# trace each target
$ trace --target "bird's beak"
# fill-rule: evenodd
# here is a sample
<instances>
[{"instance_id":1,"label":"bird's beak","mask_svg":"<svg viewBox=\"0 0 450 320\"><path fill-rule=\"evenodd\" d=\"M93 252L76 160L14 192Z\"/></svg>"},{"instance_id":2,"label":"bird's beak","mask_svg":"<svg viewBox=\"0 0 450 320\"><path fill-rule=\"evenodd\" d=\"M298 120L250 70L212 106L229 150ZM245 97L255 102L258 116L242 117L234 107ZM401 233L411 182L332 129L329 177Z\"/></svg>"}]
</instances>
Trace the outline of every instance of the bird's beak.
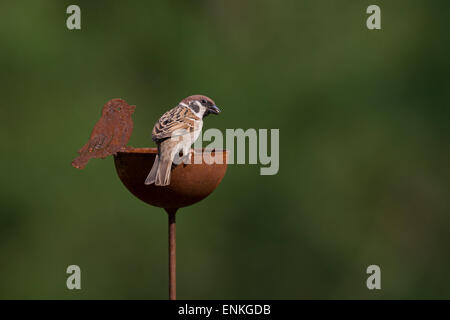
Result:
<instances>
[{"instance_id":1,"label":"bird's beak","mask_svg":"<svg viewBox=\"0 0 450 320\"><path fill-rule=\"evenodd\" d=\"M209 113L211 113L216 114L216 115L220 113L222 111L215 105L212 106L208 108Z\"/></svg>"}]
</instances>

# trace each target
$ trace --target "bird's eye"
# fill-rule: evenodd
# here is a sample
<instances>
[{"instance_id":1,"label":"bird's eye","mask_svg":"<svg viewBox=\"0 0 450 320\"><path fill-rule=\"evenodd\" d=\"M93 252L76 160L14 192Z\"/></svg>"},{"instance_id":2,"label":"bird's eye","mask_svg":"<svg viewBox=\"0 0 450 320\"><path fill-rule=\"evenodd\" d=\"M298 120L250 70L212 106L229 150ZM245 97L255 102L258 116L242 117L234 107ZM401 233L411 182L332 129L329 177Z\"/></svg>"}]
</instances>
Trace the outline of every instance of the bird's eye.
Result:
<instances>
[{"instance_id":1,"label":"bird's eye","mask_svg":"<svg viewBox=\"0 0 450 320\"><path fill-rule=\"evenodd\" d=\"M207 102L206 100L202 99L201 102L204 106Z\"/></svg>"}]
</instances>

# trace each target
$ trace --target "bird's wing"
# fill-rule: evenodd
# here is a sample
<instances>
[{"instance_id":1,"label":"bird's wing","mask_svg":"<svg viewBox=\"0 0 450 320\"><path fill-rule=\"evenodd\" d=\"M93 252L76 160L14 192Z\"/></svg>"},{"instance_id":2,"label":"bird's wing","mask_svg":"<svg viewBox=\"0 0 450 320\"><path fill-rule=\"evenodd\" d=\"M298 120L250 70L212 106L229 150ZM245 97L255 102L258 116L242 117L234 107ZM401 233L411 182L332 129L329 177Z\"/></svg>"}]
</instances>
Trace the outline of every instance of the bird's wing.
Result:
<instances>
[{"instance_id":1,"label":"bird's wing","mask_svg":"<svg viewBox=\"0 0 450 320\"><path fill-rule=\"evenodd\" d=\"M178 136L190 133L195 130L195 122L200 120L189 108L181 106L177 106L163 114L154 127L152 133L152 139L157 142L171 137Z\"/></svg>"},{"instance_id":2,"label":"bird's wing","mask_svg":"<svg viewBox=\"0 0 450 320\"><path fill-rule=\"evenodd\" d=\"M89 150L94 151L104 149L109 146L109 145L114 137L110 134L101 133L91 138L88 143L89 147Z\"/></svg>"}]
</instances>

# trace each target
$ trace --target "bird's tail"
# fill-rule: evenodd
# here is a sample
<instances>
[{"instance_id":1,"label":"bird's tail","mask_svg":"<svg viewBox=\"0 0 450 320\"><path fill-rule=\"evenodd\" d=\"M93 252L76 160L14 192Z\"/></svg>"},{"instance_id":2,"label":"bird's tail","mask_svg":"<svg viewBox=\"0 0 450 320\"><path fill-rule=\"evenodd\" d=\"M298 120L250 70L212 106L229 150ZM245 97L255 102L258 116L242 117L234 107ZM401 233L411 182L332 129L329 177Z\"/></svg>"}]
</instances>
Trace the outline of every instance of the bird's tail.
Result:
<instances>
[{"instance_id":1,"label":"bird's tail","mask_svg":"<svg viewBox=\"0 0 450 320\"><path fill-rule=\"evenodd\" d=\"M159 157L160 156L156 155L155 160L153 164L152 168L147 177L145 181L145 185L149 185L155 183L157 173L159 166Z\"/></svg>"},{"instance_id":2,"label":"bird's tail","mask_svg":"<svg viewBox=\"0 0 450 320\"><path fill-rule=\"evenodd\" d=\"M172 165L172 161L166 160L160 161L157 154L152 168L145 181L146 186L154 183L157 186L165 186L170 184L171 171Z\"/></svg>"},{"instance_id":3,"label":"bird's tail","mask_svg":"<svg viewBox=\"0 0 450 320\"><path fill-rule=\"evenodd\" d=\"M78 169L83 169L87 164L90 158L85 156L86 155L81 155L77 157L77 158L72 161L72 166Z\"/></svg>"},{"instance_id":4,"label":"bird's tail","mask_svg":"<svg viewBox=\"0 0 450 320\"><path fill-rule=\"evenodd\" d=\"M170 184L171 177L172 161L173 160L162 160L164 161L159 161L159 165L156 174L155 186L165 186Z\"/></svg>"}]
</instances>

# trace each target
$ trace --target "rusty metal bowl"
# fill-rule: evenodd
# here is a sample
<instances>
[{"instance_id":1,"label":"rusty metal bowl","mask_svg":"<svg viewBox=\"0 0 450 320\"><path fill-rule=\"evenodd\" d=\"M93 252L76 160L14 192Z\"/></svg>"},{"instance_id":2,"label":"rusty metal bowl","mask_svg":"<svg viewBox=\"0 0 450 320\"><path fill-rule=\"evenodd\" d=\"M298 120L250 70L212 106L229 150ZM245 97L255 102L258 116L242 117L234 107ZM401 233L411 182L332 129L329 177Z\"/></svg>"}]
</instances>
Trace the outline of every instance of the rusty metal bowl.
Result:
<instances>
[{"instance_id":1,"label":"rusty metal bowl","mask_svg":"<svg viewBox=\"0 0 450 320\"><path fill-rule=\"evenodd\" d=\"M166 186L145 185L144 182L153 165L157 152L157 148L130 148L129 150L118 152L114 157L116 170L121 181L131 193L141 200L148 204L166 209L176 209L188 206L200 201L212 193L219 184L224 176L227 168L227 151L220 150L216 150L205 152L205 150L191 150L193 157L195 152L202 152L205 160L200 164L182 164L178 165L172 170L170 185ZM211 163L213 157L222 157L222 164Z\"/></svg>"}]
</instances>

